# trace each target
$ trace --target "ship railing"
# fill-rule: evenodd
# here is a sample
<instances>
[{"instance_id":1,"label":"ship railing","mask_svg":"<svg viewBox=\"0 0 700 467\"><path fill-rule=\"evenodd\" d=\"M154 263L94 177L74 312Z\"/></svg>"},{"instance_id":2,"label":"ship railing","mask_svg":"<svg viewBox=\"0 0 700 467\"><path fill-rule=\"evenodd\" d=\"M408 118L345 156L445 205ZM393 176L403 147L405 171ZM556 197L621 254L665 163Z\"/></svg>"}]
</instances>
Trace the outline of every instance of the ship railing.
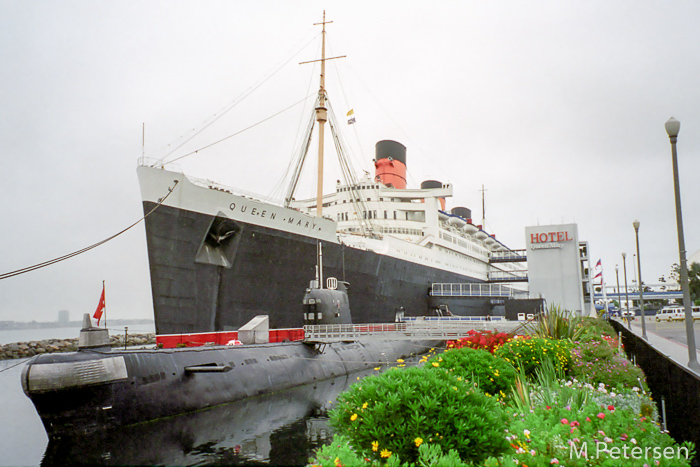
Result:
<instances>
[{"instance_id":1,"label":"ship railing","mask_svg":"<svg viewBox=\"0 0 700 467\"><path fill-rule=\"evenodd\" d=\"M515 298L520 298L527 296L527 292L515 289L511 287L500 284L480 283L433 283L430 292L430 296L455 297L492 297Z\"/></svg>"},{"instance_id":2,"label":"ship railing","mask_svg":"<svg viewBox=\"0 0 700 467\"><path fill-rule=\"evenodd\" d=\"M440 340L456 339L467 336L469 331L491 329L497 324L490 321L459 321L449 320L427 321L418 320L411 322L376 324L336 324L304 325L305 342L321 342L325 343L343 341L350 341L367 338L390 340L427 339ZM498 322L499 328L503 326L504 322Z\"/></svg>"}]
</instances>

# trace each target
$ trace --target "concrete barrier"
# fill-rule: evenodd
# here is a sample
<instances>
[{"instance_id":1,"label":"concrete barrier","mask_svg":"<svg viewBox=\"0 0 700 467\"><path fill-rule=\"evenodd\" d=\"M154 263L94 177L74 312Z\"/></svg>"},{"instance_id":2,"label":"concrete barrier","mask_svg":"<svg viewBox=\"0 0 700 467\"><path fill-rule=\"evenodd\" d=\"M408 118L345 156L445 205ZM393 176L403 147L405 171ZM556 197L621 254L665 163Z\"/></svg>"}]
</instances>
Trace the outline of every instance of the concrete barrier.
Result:
<instances>
[{"instance_id":1,"label":"concrete barrier","mask_svg":"<svg viewBox=\"0 0 700 467\"><path fill-rule=\"evenodd\" d=\"M647 382L660 414L662 410L662 397L664 401L667 428L673 438L678 442L689 441L695 443L696 447L700 447L700 377L696 374L670 358L615 320L610 322L617 332L621 332L624 347L629 359L636 363L644 372L647 378ZM692 465L699 465L697 456Z\"/></svg>"}]
</instances>

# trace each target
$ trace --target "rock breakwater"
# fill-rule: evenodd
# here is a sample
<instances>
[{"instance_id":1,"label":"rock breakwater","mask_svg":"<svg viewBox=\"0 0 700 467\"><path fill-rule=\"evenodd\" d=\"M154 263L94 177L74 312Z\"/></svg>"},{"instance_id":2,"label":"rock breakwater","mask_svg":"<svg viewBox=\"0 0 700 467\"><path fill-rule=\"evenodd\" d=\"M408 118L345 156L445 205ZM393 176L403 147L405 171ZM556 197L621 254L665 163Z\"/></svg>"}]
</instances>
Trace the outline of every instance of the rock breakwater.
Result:
<instances>
[{"instance_id":1,"label":"rock breakwater","mask_svg":"<svg viewBox=\"0 0 700 467\"><path fill-rule=\"evenodd\" d=\"M0 346L0 360L31 357L39 354L61 352L70 352L78 350L78 338L70 338L68 339L50 339L38 341L21 342L6 344ZM126 345L130 347L135 346L144 346L156 344L155 334L151 333L139 334L128 335ZM110 342L112 347L124 347L124 335L115 335L110 337Z\"/></svg>"}]
</instances>

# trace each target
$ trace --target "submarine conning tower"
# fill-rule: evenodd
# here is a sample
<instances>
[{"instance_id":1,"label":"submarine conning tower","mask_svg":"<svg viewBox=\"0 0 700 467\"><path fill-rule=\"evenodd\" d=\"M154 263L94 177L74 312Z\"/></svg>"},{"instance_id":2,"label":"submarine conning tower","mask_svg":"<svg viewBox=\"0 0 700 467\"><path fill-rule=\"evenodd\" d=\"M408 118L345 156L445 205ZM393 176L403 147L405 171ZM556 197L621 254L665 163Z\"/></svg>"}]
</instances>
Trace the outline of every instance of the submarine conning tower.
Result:
<instances>
[{"instance_id":1,"label":"submarine conning tower","mask_svg":"<svg viewBox=\"0 0 700 467\"><path fill-rule=\"evenodd\" d=\"M318 281L312 281L303 298L304 312L304 325L323 324L352 324L351 315L347 291L350 283L338 281L334 278L328 278L328 285L333 288L318 288Z\"/></svg>"},{"instance_id":2,"label":"submarine conning tower","mask_svg":"<svg viewBox=\"0 0 700 467\"><path fill-rule=\"evenodd\" d=\"M406 147L402 144L392 140L383 140L376 143L375 148L375 180L380 182L387 186L399 189L406 189Z\"/></svg>"}]
</instances>

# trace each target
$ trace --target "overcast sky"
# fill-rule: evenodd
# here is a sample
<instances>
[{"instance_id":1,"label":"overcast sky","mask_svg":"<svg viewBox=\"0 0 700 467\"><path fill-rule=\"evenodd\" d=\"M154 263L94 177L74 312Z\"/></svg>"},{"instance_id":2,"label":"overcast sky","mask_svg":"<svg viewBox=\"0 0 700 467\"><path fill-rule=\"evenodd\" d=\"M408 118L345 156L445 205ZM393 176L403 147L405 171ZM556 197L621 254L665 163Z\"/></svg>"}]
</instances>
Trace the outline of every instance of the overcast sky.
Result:
<instances>
[{"instance_id":1,"label":"overcast sky","mask_svg":"<svg viewBox=\"0 0 700 467\"><path fill-rule=\"evenodd\" d=\"M0 0L0 250L0 273L32 265L85 247L124 229L143 215L136 168L142 153L142 126L145 122L145 157L160 158L234 103L231 110L168 159L176 158L286 110L268 121L177 163L187 173L262 195L281 198L280 182L298 142L299 129L312 102L293 105L316 91L318 67L298 63L319 57L321 12L327 10L329 55L348 55L328 64L328 94L339 118L353 108L358 124L345 128L357 171L373 170L374 143L382 139L396 139L408 147L409 187L429 178L454 183L455 195L447 207L469 206L476 221L481 221L481 185L486 187L486 229L511 248L525 248L525 226L577 222L580 239L589 241L594 262L602 258L607 283L613 284L622 251L627 252L628 279L633 278L634 220L639 218L643 280L654 284L678 259L670 146L663 125L671 115L682 121L678 147L687 254L700 250L700 27L700 3L693 1L376 1L72 1ZM56 320L58 310L69 309L73 320L96 308L103 280L107 283L107 311L112 318L153 318L143 224L116 239L79 257L27 274L0 281L0 320ZM326 185L330 191L340 174L330 173Z\"/></svg>"}]
</instances>

